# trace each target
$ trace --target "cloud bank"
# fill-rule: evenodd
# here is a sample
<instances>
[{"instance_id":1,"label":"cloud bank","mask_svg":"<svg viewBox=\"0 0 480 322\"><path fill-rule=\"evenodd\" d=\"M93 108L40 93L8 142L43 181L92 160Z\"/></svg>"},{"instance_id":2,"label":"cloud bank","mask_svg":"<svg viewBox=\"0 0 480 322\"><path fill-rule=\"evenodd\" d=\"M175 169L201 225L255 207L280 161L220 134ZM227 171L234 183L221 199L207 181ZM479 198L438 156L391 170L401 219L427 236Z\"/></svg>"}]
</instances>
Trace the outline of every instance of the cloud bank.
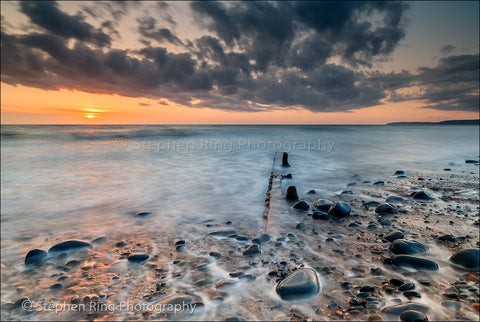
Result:
<instances>
[{"instance_id":1,"label":"cloud bank","mask_svg":"<svg viewBox=\"0 0 480 322\"><path fill-rule=\"evenodd\" d=\"M161 22L151 14L143 12L135 21L141 49L120 49L112 47L112 39L120 37L117 27L128 12L135 9L127 3L118 4L106 2L96 5L85 6L77 15L68 15L54 2L25 2L19 4L20 11L29 18L32 32L14 34L2 26L1 38L2 70L2 81L9 84L30 86L48 90L75 89L95 93L105 93L162 100L166 99L191 107L204 107L240 111L255 111L302 108L315 112L343 112L393 102L422 99L427 107L441 110L478 111L479 54L448 56L439 60L437 66L396 73L385 73L375 70L376 63L388 58L405 36L407 4L397 2L339 1L305 2L191 2L190 9L204 35L195 39L181 39L174 30L181 21L174 21L167 10L176 3L158 3L158 9L162 14ZM102 21L100 28L96 28L85 20L86 15ZM441 51L448 55L455 48L446 46ZM168 19L169 29L160 23ZM104 12L111 13L107 21Z\"/></svg>"}]
</instances>

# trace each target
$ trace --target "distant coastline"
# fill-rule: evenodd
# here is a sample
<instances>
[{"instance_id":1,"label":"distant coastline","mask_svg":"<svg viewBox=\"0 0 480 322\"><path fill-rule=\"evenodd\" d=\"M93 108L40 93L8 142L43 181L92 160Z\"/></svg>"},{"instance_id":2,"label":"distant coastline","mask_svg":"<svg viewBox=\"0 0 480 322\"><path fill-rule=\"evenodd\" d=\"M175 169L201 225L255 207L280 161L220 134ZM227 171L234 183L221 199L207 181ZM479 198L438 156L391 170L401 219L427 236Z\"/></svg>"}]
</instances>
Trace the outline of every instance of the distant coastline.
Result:
<instances>
[{"instance_id":1,"label":"distant coastline","mask_svg":"<svg viewBox=\"0 0 480 322\"><path fill-rule=\"evenodd\" d=\"M449 120L438 122L396 122L388 123L385 125L478 125L480 124L480 120L478 119L473 119L469 120Z\"/></svg>"}]
</instances>

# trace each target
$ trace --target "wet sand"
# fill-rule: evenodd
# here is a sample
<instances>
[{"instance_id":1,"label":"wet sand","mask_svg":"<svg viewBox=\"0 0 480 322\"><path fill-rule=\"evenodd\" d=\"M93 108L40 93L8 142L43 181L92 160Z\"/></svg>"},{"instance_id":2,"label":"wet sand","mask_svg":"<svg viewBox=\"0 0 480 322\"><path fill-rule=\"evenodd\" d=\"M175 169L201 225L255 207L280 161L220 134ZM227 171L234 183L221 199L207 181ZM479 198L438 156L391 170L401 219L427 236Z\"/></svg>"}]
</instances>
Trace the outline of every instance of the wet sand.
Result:
<instances>
[{"instance_id":1,"label":"wet sand","mask_svg":"<svg viewBox=\"0 0 480 322\"><path fill-rule=\"evenodd\" d=\"M294 202L286 200L284 196L291 180L283 177L290 169L281 167L277 159L272 182L264 229L260 231L249 231L242 223L242 217L225 222L210 220L193 225L192 232L183 237L172 231L155 232L148 228L148 213L142 219L142 232L115 234L99 239L88 236L66 236L46 240L38 247L45 250L64 240L78 239L89 242L92 246L47 255L39 265L2 266L2 320L165 320L372 320L380 317L384 320L400 320L399 314L386 314L389 306L411 302L424 304L429 321L478 320L479 287L478 273L459 269L449 262L449 258L459 250L479 247L479 200L478 165L464 164L451 170L433 169L429 172L419 172L412 169L392 169L392 175L384 178L355 176L345 183L345 192L325 199L348 203L352 210L344 219L313 219L314 201L326 197L300 190L299 197L310 205L307 211L293 209ZM405 240L415 240L428 247L427 253L413 256L431 260L439 265L438 271L417 270L391 264L395 254L388 249L392 243L383 239L391 231L401 231ZM316 272L321 288L319 294L298 300L282 300L275 291L277 284L291 273L303 267L311 268ZM399 213L382 215L375 213L375 206L364 206L368 202L384 203L389 196L401 197L392 203ZM263 233L268 233L271 239L260 243L261 254L243 255L253 238ZM420 190L426 191L433 196L434 200L415 200L410 193ZM148 254L148 260L136 262L127 259L131 254ZM192 305L182 312L172 311L178 303ZM396 170L403 170L406 175L393 175ZM208 234L223 229L224 233ZM401 286L411 282L413 287Z\"/></svg>"}]
</instances>

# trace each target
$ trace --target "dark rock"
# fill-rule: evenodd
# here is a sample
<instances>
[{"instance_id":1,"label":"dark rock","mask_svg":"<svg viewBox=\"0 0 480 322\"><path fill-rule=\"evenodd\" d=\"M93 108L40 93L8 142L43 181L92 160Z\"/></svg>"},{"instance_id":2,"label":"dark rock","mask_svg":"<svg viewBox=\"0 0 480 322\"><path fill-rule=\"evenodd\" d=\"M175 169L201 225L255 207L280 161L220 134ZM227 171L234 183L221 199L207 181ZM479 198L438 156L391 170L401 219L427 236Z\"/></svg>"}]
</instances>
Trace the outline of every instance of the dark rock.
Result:
<instances>
[{"instance_id":1,"label":"dark rock","mask_svg":"<svg viewBox=\"0 0 480 322\"><path fill-rule=\"evenodd\" d=\"M421 298L421 296L418 292L414 291L406 291L402 293L404 294L403 295L409 299L411 299L415 297L416 298Z\"/></svg>"},{"instance_id":2,"label":"dark rock","mask_svg":"<svg viewBox=\"0 0 480 322\"><path fill-rule=\"evenodd\" d=\"M453 292L448 292L441 294L445 297L453 299L459 299L459 295Z\"/></svg>"},{"instance_id":3,"label":"dark rock","mask_svg":"<svg viewBox=\"0 0 480 322\"><path fill-rule=\"evenodd\" d=\"M431 194L427 192L422 190L422 191L415 192L411 194L412 198L418 200L433 200L434 198Z\"/></svg>"},{"instance_id":4,"label":"dark rock","mask_svg":"<svg viewBox=\"0 0 480 322\"><path fill-rule=\"evenodd\" d=\"M381 219L380 224L384 226L388 226L388 227L392 226L393 223L392 220L388 219Z\"/></svg>"},{"instance_id":5,"label":"dark rock","mask_svg":"<svg viewBox=\"0 0 480 322\"><path fill-rule=\"evenodd\" d=\"M215 258L216 259L220 258L221 256L221 254L217 252L209 252L208 255Z\"/></svg>"},{"instance_id":6,"label":"dark rock","mask_svg":"<svg viewBox=\"0 0 480 322\"><path fill-rule=\"evenodd\" d=\"M299 199L296 187L294 186L289 186L286 193L285 198L290 201L297 201Z\"/></svg>"},{"instance_id":7,"label":"dark rock","mask_svg":"<svg viewBox=\"0 0 480 322\"><path fill-rule=\"evenodd\" d=\"M282 158L282 167L290 167L289 163L288 162L288 154L285 152L284 151Z\"/></svg>"},{"instance_id":8,"label":"dark rock","mask_svg":"<svg viewBox=\"0 0 480 322\"><path fill-rule=\"evenodd\" d=\"M329 220L331 217L330 215L326 213L320 212L318 212L316 211L312 213L312 218L315 219L325 220Z\"/></svg>"},{"instance_id":9,"label":"dark rock","mask_svg":"<svg viewBox=\"0 0 480 322\"><path fill-rule=\"evenodd\" d=\"M398 239L393 241L389 248L389 250L396 254L405 254L409 255L422 254L428 252L428 247L416 241L412 240L412 241L402 239Z\"/></svg>"},{"instance_id":10,"label":"dark rock","mask_svg":"<svg viewBox=\"0 0 480 322\"><path fill-rule=\"evenodd\" d=\"M372 230L378 229L381 227L377 225L374 223L370 223L367 227L367 229Z\"/></svg>"},{"instance_id":11,"label":"dark rock","mask_svg":"<svg viewBox=\"0 0 480 322\"><path fill-rule=\"evenodd\" d=\"M437 271L439 268L438 264L430 260L422 258L412 256L408 255L397 255L392 259L392 263L397 266L404 267L408 267L413 268L419 270L426 270Z\"/></svg>"},{"instance_id":12,"label":"dark rock","mask_svg":"<svg viewBox=\"0 0 480 322\"><path fill-rule=\"evenodd\" d=\"M318 209L324 211L328 212L328 211L333 204L333 202L329 200L325 199L319 199L315 201L314 201L313 205Z\"/></svg>"},{"instance_id":13,"label":"dark rock","mask_svg":"<svg viewBox=\"0 0 480 322\"><path fill-rule=\"evenodd\" d=\"M397 287L403 285L405 282L404 281L400 279L397 279L393 278L395 279L390 279L389 283L392 285L397 286Z\"/></svg>"},{"instance_id":14,"label":"dark rock","mask_svg":"<svg viewBox=\"0 0 480 322\"><path fill-rule=\"evenodd\" d=\"M404 179L409 177L405 175L401 175L396 177L399 179Z\"/></svg>"},{"instance_id":15,"label":"dark rock","mask_svg":"<svg viewBox=\"0 0 480 322\"><path fill-rule=\"evenodd\" d=\"M382 214L396 214L398 213L398 209L393 204L387 203L382 203L375 208L375 213Z\"/></svg>"},{"instance_id":16,"label":"dark rock","mask_svg":"<svg viewBox=\"0 0 480 322\"><path fill-rule=\"evenodd\" d=\"M360 288L359 291L360 292L374 292L375 290L376 289L372 286L364 286Z\"/></svg>"},{"instance_id":17,"label":"dark rock","mask_svg":"<svg viewBox=\"0 0 480 322\"><path fill-rule=\"evenodd\" d=\"M268 241L270 241L271 237L269 234L265 233L262 234L252 239L252 242L255 244L260 244L264 243Z\"/></svg>"},{"instance_id":18,"label":"dark rock","mask_svg":"<svg viewBox=\"0 0 480 322\"><path fill-rule=\"evenodd\" d=\"M361 226L361 224L355 222L351 222L349 225L349 227L351 227L356 228Z\"/></svg>"},{"instance_id":19,"label":"dark rock","mask_svg":"<svg viewBox=\"0 0 480 322\"><path fill-rule=\"evenodd\" d=\"M25 259L25 265L40 264L42 261L47 255L48 254L44 251L39 249L34 249L30 251L29 251L26 256Z\"/></svg>"},{"instance_id":20,"label":"dark rock","mask_svg":"<svg viewBox=\"0 0 480 322\"><path fill-rule=\"evenodd\" d=\"M185 240L179 240L175 242L175 245L178 245L176 246L180 245L184 245L185 244Z\"/></svg>"},{"instance_id":21,"label":"dark rock","mask_svg":"<svg viewBox=\"0 0 480 322\"><path fill-rule=\"evenodd\" d=\"M368 321L371 322L377 322L384 321L381 315L377 314L372 314L368 317Z\"/></svg>"},{"instance_id":22,"label":"dark rock","mask_svg":"<svg viewBox=\"0 0 480 322\"><path fill-rule=\"evenodd\" d=\"M309 208L309 207L308 203L302 200L303 201L300 201L294 204L292 207L293 208L297 210L307 211Z\"/></svg>"},{"instance_id":23,"label":"dark rock","mask_svg":"<svg viewBox=\"0 0 480 322\"><path fill-rule=\"evenodd\" d=\"M405 283L398 288L398 290L403 292L404 291L412 290L415 289L415 285L413 283L409 282L408 282L406 283Z\"/></svg>"},{"instance_id":24,"label":"dark rock","mask_svg":"<svg viewBox=\"0 0 480 322\"><path fill-rule=\"evenodd\" d=\"M476 160L466 160L465 163L470 164L479 164L480 162Z\"/></svg>"},{"instance_id":25,"label":"dark rock","mask_svg":"<svg viewBox=\"0 0 480 322\"><path fill-rule=\"evenodd\" d=\"M55 284L54 284L50 286L50 289L54 290L58 290L63 289L63 285L59 283Z\"/></svg>"},{"instance_id":26,"label":"dark rock","mask_svg":"<svg viewBox=\"0 0 480 322\"><path fill-rule=\"evenodd\" d=\"M147 260L148 260L149 256L150 255L146 254L142 253L143 254L135 254L128 256L128 261L138 263L143 262Z\"/></svg>"},{"instance_id":27,"label":"dark rock","mask_svg":"<svg viewBox=\"0 0 480 322\"><path fill-rule=\"evenodd\" d=\"M470 272L478 272L480 269L479 265L480 259L480 252L478 248L468 248L470 249L465 249L457 252L450 257L450 263L454 266L462 270Z\"/></svg>"},{"instance_id":28,"label":"dark rock","mask_svg":"<svg viewBox=\"0 0 480 322\"><path fill-rule=\"evenodd\" d=\"M228 288L235 285L238 282L234 280L230 280L226 279L218 282L217 283L215 286L216 289L223 289Z\"/></svg>"},{"instance_id":29,"label":"dark rock","mask_svg":"<svg viewBox=\"0 0 480 322\"><path fill-rule=\"evenodd\" d=\"M451 171L451 168L444 168L444 171Z\"/></svg>"},{"instance_id":30,"label":"dark rock","mask_svg":"<svg viewBox=\"0 0 480 322\"><path fill-rule=\"evenodd\" d=\"M413 310L418 311L423 313L427 313L432 309L428 306L424 304L412 302L408 302L406 303L385 307L381 312L385 314L398 316L402 314L404 312L409 310Z\"/></svg>"},{"instance_id":31,"label":"dark rock","mask_svg":"<svg viewBox=\"0 0 480 322\"><path fill-rule=\"evenodd\" d=\"M305 230L305 224L302 222L298 223L297 222L296 229Z\"/></svg>"},{"instance_id":32,"label":"dark rock","mask_svg":"<svg viewBox=\"0 0 480 322\"><path fill-rule=\"evenodd\" d=\"M72 260L68 262L65 264L65 268L66 267L70 269L71 269L80 265L82 263L78 260Z\"/></svg>"},{"instance_id":33,"label":"dark rock","mask_svg":"<svg viewBox=\"0 0 480 322\"><path fill-rule=\"evenodd\" d=\"M375 181L377 182L373 183L373 185L380 186L384 186L384 181Z\"/></svg>"},{"instance_id":34,"label":"dark rock","mask_svg":"<svg viewBox=\"0 0 480 322\"><path fill-rule=\"evenodd\" d=\"M128 243L124 241L121 241L117 243L116 246L117 248L121 248L127 246L128 244Z\"/></svg>"},{"instance_id":35,"label":"dark rock","mask_svg":"<svg viewBox=\"0 0 480 322\"><path fill-rule=\"evenodd\" d=\"M220 229L218 230L212 231L206 234L209 236L227 237L232 236L236 236L237 234L238 233L234 230L230 229Z\"/></svg>"},{"instance_id":36,"label":"dark rock","mask_svg":"<svg viewBox=\"0 0 480 322\"><path fill-rule=\"evenodd\" d=\"M30 299L28 297L24 297L19 299L12 304L12 308L15 309L24 309L29 310L32 306ZM2 309L3 311L3 306L4 304L2 302ZM2 315L3 317L3 312Z\"/></svg>"},{"instance_id":37,"label":"dark rock","mask_svg":"<svg viewBox=\"0 0 480 322\"><path fill-rule=\"evenodd\" d=\"M290 173L286 175L282 175L282 178L285 179L292 179L292 174Z\"/></svg>"},{"instance_id":38,"label":"dark rock","mask_svg":"<svg viewBox=\"0 0 480 322\"><path fill-rule=\"evenodd\" d=\"M236 239L239 241L248 241L249 239L249 237L247 236L242 235L238 235L237 237L236 235Z\"/></svg>"},{"instance_id":39,"label":"dark rock","mask_svg":"<svg viewBox=\"0 0 480 322\"><path fill-rule=\"evenodd\" d=\"M151 212L137 212L135 215L135 216L140 217L145 217L153 213Z\"/></svg>"},{"instance_id":40,"label":"dark rock","mask_svg":"<svg viewBox=\"0 0 480 322\"><path fill-rule=\"evenodd\" d=\"M353 193L353 191L349 190L344 190L346 191L342 191L341 194L343 194L352 195Z\"/></svg>"},{"instance_id":41,"label":"dark rock","mask_svg":"<svg viewBox=\"0 0 480 322\"><path fill-rule=\"evenodd\" d=\"M394 174L395 176L398 175L405 175L405 172L401 170L397 170Z\"/></svg>"},{"instance_id":42,"label":"dark rock","mask_svg":"<svg viewBox=\"0 0 480 322\"><path fill-rule=\"evenodd\" d=\"M244 251L243 250L243 255L246 256L253 256L259 254L261 254L261 250L258 244L254 244L250 246Z\"/></svg>"},{"instance_id":43,"label":"dark rock","mask_svg":"<svg viewBox=\"0 0 480 322\"><path fill-rule=\"evenodd\" d=\"M100 244L105 242L106 241L106 237L102 236L103 237L99 237L93 240L92 241L93 244Z\"/></svg>"},{"instance_id":44,"label":"dark rock","mask_svg":"<svg viewBox=\"0 0 480 322\"><path fill-rule=\"evenodd\" d=\"M427 286L431 286L431 282L427 280L418 280L418 282L422 285Z\"/></svg>"},{"instance_id":45,"label":"dark rock","mask_svg":"<svg viewBox=\"0 0 480 322\"><path fill-rule=\"evenodd\" d=\"M309 194L316 194L316 191L312 189L313 190L310 190L306 193Z\"/></svg>"},{"instance_id":46,"label":"dark rock","mask_svg":"<svg viewBox=\"0 0 480 322\"><path fill-rule=\"evenodd\" d=\"M372 207L376 207L381 204L379 203L381 202L373 201L368 201L370 202L366 202L362 203L362 206L367 208Z\"/></svg>"},{"instance_id":47,"label":"dark rock","mask_svg":"<svg viewBox=\"0 0 480 322\"><path fill-rule=\"evenodd\" d=\"M396 196L390 196L386 198L386 201L390 203L401 203L403 200L403 198Z\"/></svg>"},{"instance_id":48,"label":"dark rock","mask_svg":"<svg viewBox=\"0 0 480 322\"><path fill-rule=\"evenodd\" d=\"M437 239L441 241L456 242L457 240L453 235L447 234L442 236L441 236L437 238Z\"/></svg>"},{"instance_id":49,"label":"dark rock","mask_svg":"<svg viewBox=\"0 0 480 322\"><path fill-rule=\"evenodd\" d=\"M339 218L343 218L349 215L351 211L351 207L348 203L340 202L335 202L330 208L328 212L328 214L334 217Z\"/></svg>"},{"instance_id":50,"label":"dark rock","mask_svg":"<svg viewBox=\"0 0 480 322\"><path fill-rule=\"evenodd\" d=\"M428 320L427 316L423 313L418 311L412 310L408 310L400 314L400 320L403 322L424 322L428 321Z\"/></svg>"},{"instance_id":51,"label":"dark rock","mask_svg":"<svg viewBox=\"0 0 480 322\"><path fill-rule=\"evenodd\" d=\"M233 272L229 273L230 276L236 278L240 277L246 274L243 273L245 272L239 271L237 272Z\"/></svg>"},{"instance_id":52,"label":"dark rock","mask_svg":"<svg viewBox=\"0 0 480 322\"><path fill-rule=\"evenodd\" d=\"M91 244L86 242L75 240L68 240L70 241L65 241L57 244L50 248L48 252L50 253L55 252L65 251L74 250L87 247L92 248Z\"/></svg>"},{"instance_id":53,"label":"dark rock","mask_svg":"<svg viewBox=\"0 0 480 322\"><path fill-rule=\"evenodd\" d=\"M284 300L298 300L313 296L319 293L320 289L320 285L316 273L312 269L306 268L297 270L288 276L277 285L276 290L277 294Z\"/></svg>"}]
</instances>

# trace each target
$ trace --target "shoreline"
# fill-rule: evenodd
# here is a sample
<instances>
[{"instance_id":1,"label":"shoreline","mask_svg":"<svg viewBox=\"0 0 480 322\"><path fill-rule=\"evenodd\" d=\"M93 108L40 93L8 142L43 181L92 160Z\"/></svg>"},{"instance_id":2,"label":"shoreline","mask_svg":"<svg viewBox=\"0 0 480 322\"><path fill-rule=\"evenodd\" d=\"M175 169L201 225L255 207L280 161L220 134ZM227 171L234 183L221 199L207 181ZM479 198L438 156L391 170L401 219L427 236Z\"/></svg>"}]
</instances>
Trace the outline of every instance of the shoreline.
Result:
<instances>
[{"instance_id":1,"label":"shoreline","mask_svg":"<svg viewBox=\"0 0 480 322\"><path fill-rule=\"evenodd\" d=\"M184 319L203 320L237 318L246 320L261 319L369 320L375 315L390 318L382 309L403 303L414 302L425 305L429 320L471 319L478 315L474 305L479 302L478 282L472 281L472 272L459 270L448 262L448 258L460 250L479 247L478 228L478 165L466 164L456 170L422 174L405 168L404 174L383 178L383 185L355 175L345 186L345 191L334 197L332 201L349 203L353 211L341 220L312 218L312 211L318 211L312 203L325 196L300 193L300 198L308 204L308 211L293 210L294 203L285 200L285 192L292 179L280 177L290 170L295 180L295 169L302 166L297 164L292 168L280 169L271 186L267 230L249 231L242 227L240 217L226 222L209 221L197 224L195 229L184 237L172 232L154 235L148 230L149 214L135 214L146 229L144 234L116 234L88 240L92 247L68 250L65 255L51 257L39 266L16 265L14 270L2 266L2 280L9 283L2 286L2 317L26 320L51 319L67 320L90 319L116 320L123 319ZM103 310L52 313L48 311L22 310L21 305L27 300L37 309L44 303L97 303L115 307L127 302L133 305L173 305L183 303L197 306L194 314L160 312L144 309L139 311ZM428 248L426 254L419 256L438 263L439 271L417 271L392 265L390 261L395 255L389 249L391 243L383 239L391 231L402 231L406 240L416 240ZM318 278L321 288L318 294L299 300L282 300L274 290L280 282L301 268L312 268ZM376 204L394 196L397 213L379 215L375 213ZM256 243L251 240L263 233L269 234L269 240L260 241L259 252L246 256L244 251ZM407 296L392 282L392 278L415 285ZM427 201L413 199L410 194L416 191L426 191L436 199ZM148 254L148 261L136 262L128 259L131 254ZM39 247L45 250L54 245L56 238ZM14 284L17 289L15 293L7 292Z\"/></svg>"}]
</instances>

